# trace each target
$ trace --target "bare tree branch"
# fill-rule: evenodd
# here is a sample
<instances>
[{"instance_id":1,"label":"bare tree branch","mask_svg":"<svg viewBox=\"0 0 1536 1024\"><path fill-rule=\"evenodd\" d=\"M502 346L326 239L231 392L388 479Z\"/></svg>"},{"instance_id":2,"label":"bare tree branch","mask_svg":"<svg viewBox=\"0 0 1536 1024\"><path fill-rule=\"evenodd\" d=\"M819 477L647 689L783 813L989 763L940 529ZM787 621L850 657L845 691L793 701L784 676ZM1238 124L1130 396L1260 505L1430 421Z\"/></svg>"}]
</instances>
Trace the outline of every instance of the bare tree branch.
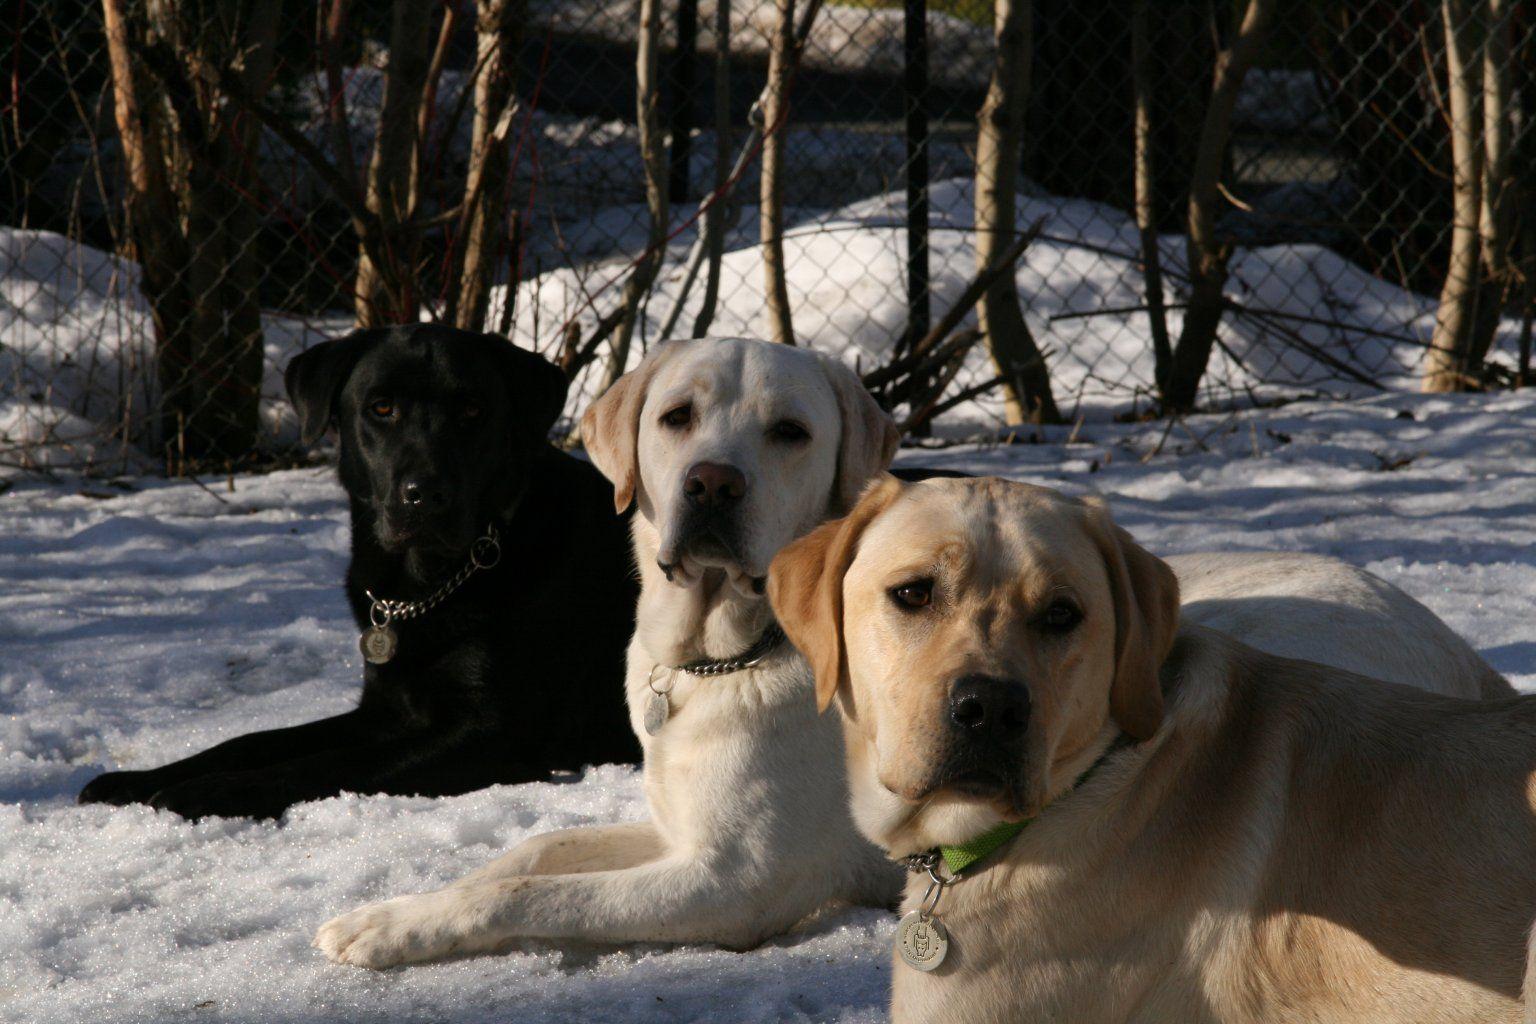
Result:
<instances>
[{"instance_id":1,"label":"bare tree branch","mask_svg":"<svg viewBox=\"0 0 1536 1024\"><path fill-rule=\"evenodd\" d=\"M1164 405L1177 412L1192 408L1215 341L1223 306L1223 295L1232 245L1217 237L1216 223L1220 200L1220 176L1230 136L1232 116L1245 75L1262 51L1275 13L1276 0L1248 0L1242 21L1230 48L1217 53L1215 75L1192 171L1188 209L1187 258L1192 285L1181 334L1174 349L1166 384L1161 390Z\"/></svg>"},{"instance_id":2,"label":"bare tree branch","mask_svg":"<svg viewBox=\"0 0 1536 1024\"><path fill-rule=\"evenodd\" d=\"M776 0L776 15L770 45L767 85L762 96L762 115L766 125L763 145L760 184L760 240L764 273L766 332L771 341L792 345L795 341L789 303L783 244L783 211L784 125L787 119L788 89L794 55L794 0Z\"/></svg>"},{"instance_id":3,"label":"bare tree branch","mask_svg":"<svg viewBox=\"0 0 1536 1024\"><path fill-rule=\"evenodd\" d=\"M868 389L877 389L913 372L927 360L929 353L954 331L996 281L1005 276L1011 279L1017 261L1042 231L1045 221L1042 217L1017 238L994 262L977 272L953 304L944 312L939 321L902 357L864 375L863 382Z\"/></svg>"},{"instance_id":4,"label":"bare tree branch","mask_svg":"<svg viewBox=\"0 0 1536 1024\"><path fill-rule=\"evenodd\" d=\"M449 284L450 296L447 318L463 329L480 330L484 322L494 270L500 254L509 183L508 138L517 107L514 91L521 28L527 16L525 0L477 0L477 34L480 71L475 83L475 108L470 161L457 251ZM515 289L517 282L509 282L509 289Z\"/></svg>"},{"instance_id":5,"label":"bare tree branch","mask_svg":"<svg viewBox=\"0 0 1536 1024\"><path fill-rule=\"evenodd\" d=\"M365 206L377 218L379 245L362 247L355 283L356 315L360 326L373 326L415 317L417 301L412 285L416 260L414 240L408 224L414 212L418 173L417 147L418 117L429 67L428 43L434 4L417 0L394 0L388 66L379 125L368 170Z\"/></svg>"},{"instance_id":6,"label":"bare tree branch","mask_svg":"<svg viewBox=\"0 0 1536 1024\"><path fill-rule=\"evenodd\" d=\"M667 156L660 127L658 64L661 30L661 0L641 0L639 33L637 43L637 119L647 198L649 235L647 248L635 266L625 285L621 317L599 395L625 372L641 301L650 289L665 254L668 215Z\"/></svg>"}]
</instances>

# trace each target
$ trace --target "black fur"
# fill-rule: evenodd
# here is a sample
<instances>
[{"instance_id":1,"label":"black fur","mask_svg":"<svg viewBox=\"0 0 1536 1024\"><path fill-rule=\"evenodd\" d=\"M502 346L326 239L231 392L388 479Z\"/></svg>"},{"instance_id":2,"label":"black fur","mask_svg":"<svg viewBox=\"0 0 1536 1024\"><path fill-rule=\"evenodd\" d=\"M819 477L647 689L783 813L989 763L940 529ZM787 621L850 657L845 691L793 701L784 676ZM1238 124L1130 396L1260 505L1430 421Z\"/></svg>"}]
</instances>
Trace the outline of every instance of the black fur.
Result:
<instances>
[{"instance_id":1,"label":"black fur","mask_svg":"<svg viewBox=\"0 0 1536 1024\"><path fill-rule=\"evenodd\" d=\"M368 624L367 589L382 598L423 599L464 564L473 540L494 522L502 552L496 568L476 574L441 605L421 618L396 623L399 653L383 666L365 665L362 697L357 710L306 725L246 735L157 770L106 773L84 787L81 802L146 803L192 817L207 815L277 817L292 803L348 792L442 795L546 777L552 770L638 760L639 748L628 722L623 690L624 652L632 631L637 593L626 519L612 514L612 488L591 465L555 450L546 438L564 403L566 382L555 367L501 338L426 324L363 331L313 347L290 363L285 380L306 440L314 441L334 422L340 433L339 477L350 498L353 551L345 588L360 630Z\"/></svg>"}]
</instances>

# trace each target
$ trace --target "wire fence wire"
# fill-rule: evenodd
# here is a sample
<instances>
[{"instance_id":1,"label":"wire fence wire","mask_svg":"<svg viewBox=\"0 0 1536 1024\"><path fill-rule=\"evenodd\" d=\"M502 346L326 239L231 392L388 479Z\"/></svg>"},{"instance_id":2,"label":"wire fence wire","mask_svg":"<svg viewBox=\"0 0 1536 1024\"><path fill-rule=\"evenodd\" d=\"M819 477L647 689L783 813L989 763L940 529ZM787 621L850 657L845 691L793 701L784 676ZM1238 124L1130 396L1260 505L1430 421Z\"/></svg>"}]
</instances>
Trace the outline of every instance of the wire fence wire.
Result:
<instances>
[{"instance_id":1,"label":"wire fence wire","mask_svg":"<svg viewBox=\"0 0 1536 1024\"><path fill-rule=\"evenodd\" d=\"M993 2L838 0L812 6L772 0L451 0L427 4L225 0L14 0L0 57L0 466L102 472L232 469L290 457L298 443L280 372L297 351L363 322L439 320L500 332L568 368L573 417L615 371L615 339L632 327L629 366L664 334L772 334L761 232L763 131L782 149L782 242L793 337L888 381L976 278L977 120L996 60ZM1216 232L1227 263L1220 324L1199 393L1203 408L1300 395L1357 395L1418 386L1452 262L1456 159L1446 16L1476 20L1474 54L1502 76L1509 190L1503 286L1481 305L1494 326L1481 382L1509 385L1528 370L1536 229L1536 11L1508 0L1313 2L1282 5L1237 95L1222 147ZM1028 9L1030 70L1016 213L1018 230L1040 226L1014 270L1020 302L1064 418L1145 414L1159 392L1151 305L1177 339L1190 298L1189 195L1215 77L1248 2L1168 0L1154 4L1138 51L1134 4L1116 0L1036 0ZM906 423L947 438L970 437L1006 426L1004 382L983 342L942 347L905 385L879 390ZM784 7L808 28L780 120L766 124L759 103ZM652 131L637 112L641 25L656 6ZM1162 282L1152 299L1137 211L1137 167ZM1143 165L1136 150L1138 84L1150 119ZM647 194L646 147L659 148L664 180ZM652 263L656 276L626 308L626 287ZM714 248L700 237L713 217L724 225Z\"/></svg>"}]
</instances>

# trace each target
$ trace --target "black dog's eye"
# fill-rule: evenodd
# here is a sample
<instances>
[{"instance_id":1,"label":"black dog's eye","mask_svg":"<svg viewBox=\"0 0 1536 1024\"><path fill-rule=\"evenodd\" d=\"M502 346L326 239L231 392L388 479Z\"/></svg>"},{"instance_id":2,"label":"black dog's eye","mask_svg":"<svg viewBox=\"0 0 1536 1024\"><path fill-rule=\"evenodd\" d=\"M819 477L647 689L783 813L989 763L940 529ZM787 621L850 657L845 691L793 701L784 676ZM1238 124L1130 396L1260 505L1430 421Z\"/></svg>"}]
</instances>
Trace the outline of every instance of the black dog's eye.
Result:
<instances>
[{"instance_id":1,"label":"black dog's eye","mask_svg":"<svg viewBox=\"0 0 1536 1024\"><path fill-rule=\"evenodd\" d=\"M691 404L682 404L665 413L661 418L661 423L668 427L676 429L688 426L691 421L692 409Z\"/></svg>"},{"instance_id":2,"label":"black dog's eye","mask_svg":"<svg viewBox=\"0 0 1536 1024\"><path fill-rule=\"evenodd\" d=\"M465 420L473 420L478 418L481 414L481 410L479 406L469 402L460 408L460 417Z\"/></svg>"},{"instance_id":3,"label":"black dog's eye","mask_svg":"<svg viewBox=\"0 0 1536 1024\"><path fill-rule=\"evenodd\" d=\"M1057 633L1066 633L1075 628L1083 618L1082 612L1071 602L1062 600L1052 603L1039 617L1038 622L1047 631Z\"/></svg>"},{"instance_id":4,"label":"black dog's eye","mask_svg":"<svg viewBox=\"0 0 1536 1024\"><path fill-rule=\"evenodd\" d=\"M933 581L924 579L912 581L892 588L889 592L891 599L902 608L914 610L929 606L932 600Z\"/></svg>"},{"instance_id":5,"label":"black dog's eye","mask_svg":"<svg viewBox=\"0 0 1536 1024\"><path fill-rule=\"evenodd\" d=\"M771 436L778 440L790 443L802 443L810 440L811 436L808 430L798 422L786 419L776 422L770 430Z\"/></svg>"},{"instance_id":6,"label":"black dog's eye","mask_svg":"<svg viewBox=\"0 0 1536 1024\"><path fill-rule=\"evenodd\" d=\"M379 399L372 402L369 407L370 414L379 419L389 419L394 415L395 407L393 403L387 399Z\"/></svg>"}]
</instances>

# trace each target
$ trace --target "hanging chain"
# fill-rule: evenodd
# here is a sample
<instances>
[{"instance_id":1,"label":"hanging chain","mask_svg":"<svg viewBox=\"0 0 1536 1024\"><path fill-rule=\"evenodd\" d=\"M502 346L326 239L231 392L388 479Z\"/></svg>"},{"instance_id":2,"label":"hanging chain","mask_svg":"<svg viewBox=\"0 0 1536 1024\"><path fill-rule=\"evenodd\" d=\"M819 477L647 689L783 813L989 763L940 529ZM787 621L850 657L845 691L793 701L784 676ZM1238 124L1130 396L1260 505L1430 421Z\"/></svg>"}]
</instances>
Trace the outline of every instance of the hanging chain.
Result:
<instances>
[{"instance_id":1,"label":"hanging chain","mask_svg":"<svg viewBox=\"0 0 1536 1024\"><path fill-rule=\"evenodd\" d=\"M375 627L384 627L392 622L418 617L427 613L450 596L478 571L491 569L499 562L501 555L499 536L493 524L489 524L485 532L471 547L468 561L456 574L425 599L417 601L407 601L377 598L371 591L364 591L371 603L369 614L370 620Z\"/></svg>"}]
</instances>

